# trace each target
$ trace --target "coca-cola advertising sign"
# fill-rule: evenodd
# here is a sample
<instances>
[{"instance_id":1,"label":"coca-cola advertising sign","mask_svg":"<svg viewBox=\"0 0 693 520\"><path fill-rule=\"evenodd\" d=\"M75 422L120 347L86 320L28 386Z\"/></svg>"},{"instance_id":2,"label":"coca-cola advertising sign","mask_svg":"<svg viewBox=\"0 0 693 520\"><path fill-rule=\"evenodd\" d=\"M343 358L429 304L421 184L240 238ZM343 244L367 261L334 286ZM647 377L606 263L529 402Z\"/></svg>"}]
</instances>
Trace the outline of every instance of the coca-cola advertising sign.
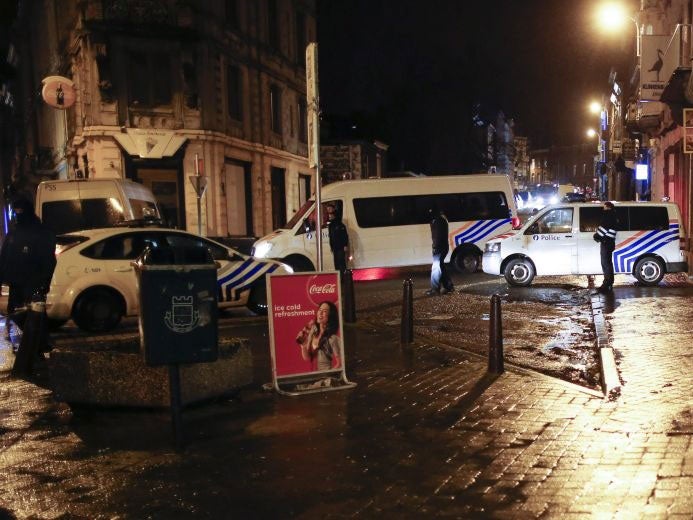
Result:
<instances>
[{"instance_id":1,"label":"coca-cola advertising sign","mask_svg":"<svg viewBox=\"0 0 693 520\"><path fill-rule=\"evenodd\" d=\"M343 337L340 298L341 291L339 274L335 272L326 273L300 273L289 275L271 275L268 280L268 295L271 341L274 374L276 378L289 377L326 372L344 371Z\"/></svg>"}]
</instances>

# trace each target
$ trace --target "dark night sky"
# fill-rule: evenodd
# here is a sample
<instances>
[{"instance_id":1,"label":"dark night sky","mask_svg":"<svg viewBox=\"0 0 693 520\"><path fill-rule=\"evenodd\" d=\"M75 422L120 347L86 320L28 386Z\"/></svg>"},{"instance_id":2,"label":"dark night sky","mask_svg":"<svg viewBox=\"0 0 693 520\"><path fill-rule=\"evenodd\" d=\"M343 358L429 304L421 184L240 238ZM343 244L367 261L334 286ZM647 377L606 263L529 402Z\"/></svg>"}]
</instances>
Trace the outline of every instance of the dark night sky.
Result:
<instances>
[{"instance_id":1,"label":"dark night sky","mask_svg":"<svg viewBox=\"0 0 693 520\"><path fill-rule=\"evenodd\" d=\"M585 129L592 123L586 107L588 100L608 92L608 74L613 65L622 83L629 80L634 57L635 27L631 22L619 36L603 34L596 29L593 16L598 0L318 0L319 81L322 111L327 114L367 113L374 120L375 134L390 145L391 169L403 168L418 171L463 171L466 163L461 144L466 141L473 103L480 102L489 109L501 109L517 123L516 134L529 136L534 147L585 142Z\"/></svg>"}]
</instances>

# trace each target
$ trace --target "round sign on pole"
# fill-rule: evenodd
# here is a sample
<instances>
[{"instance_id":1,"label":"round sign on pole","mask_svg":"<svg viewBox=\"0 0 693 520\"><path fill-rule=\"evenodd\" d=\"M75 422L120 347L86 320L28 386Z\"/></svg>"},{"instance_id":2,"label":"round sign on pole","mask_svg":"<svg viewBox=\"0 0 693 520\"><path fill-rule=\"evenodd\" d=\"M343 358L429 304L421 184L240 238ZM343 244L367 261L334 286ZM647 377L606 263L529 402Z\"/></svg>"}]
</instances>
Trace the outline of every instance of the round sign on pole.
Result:
<instances>
[{"instance_id":1,"label":"round sign on pole","mask_svg":"<svg viewBox=\"0 0 693 520\"><path fill-rule=\"evenodd\" d=\"M43 79L42 98L49 106L60 109L66 109L73 105L76 99L76 94L73 82L68 78L60 76L50 76Z\"/></svg>"}]
</instances>

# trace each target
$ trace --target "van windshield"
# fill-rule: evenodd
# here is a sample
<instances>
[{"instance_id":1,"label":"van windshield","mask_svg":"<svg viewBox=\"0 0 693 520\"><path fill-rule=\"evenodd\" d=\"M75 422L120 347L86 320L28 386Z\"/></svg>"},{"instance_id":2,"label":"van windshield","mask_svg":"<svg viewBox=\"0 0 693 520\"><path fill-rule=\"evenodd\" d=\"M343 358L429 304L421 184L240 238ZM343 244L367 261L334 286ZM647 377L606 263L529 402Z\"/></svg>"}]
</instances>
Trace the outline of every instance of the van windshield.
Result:
<instances>
[{"instance_id":1,"label":"van windshield","mask_svg":"<svg viewBox=\"0 0 693 520\"><path fill-rule=\"evenodd\" d=\"M302 221L313 207L315 202L312 200L308 200L294 215L287 223L284 227L286 229L293 229L298 223Z\"/></svg>"},{"instance_id":2,"label":"van windshield","mask_svg":"<svg viewBox=\"0 0 693 520\"><path fill-rule=\"evenodd\" d=\"M42 221L56 235L79 230L106 227L111 227L124 220L123 209L119 204L114 203L114 199L101 199L63 200L58 201L44 202L42 206Z\"/></svg>"}]
</instances>

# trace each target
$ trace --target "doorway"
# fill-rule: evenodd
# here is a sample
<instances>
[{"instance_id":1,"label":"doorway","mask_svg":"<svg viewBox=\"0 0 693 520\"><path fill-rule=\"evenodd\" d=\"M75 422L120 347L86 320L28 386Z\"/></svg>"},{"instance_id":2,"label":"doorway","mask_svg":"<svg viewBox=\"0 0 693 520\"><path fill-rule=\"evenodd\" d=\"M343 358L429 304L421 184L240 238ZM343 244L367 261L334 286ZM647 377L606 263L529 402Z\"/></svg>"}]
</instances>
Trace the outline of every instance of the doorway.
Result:
<instances>
[{"instance_id":1,"label":"doorway","mask_svg":"<svg viewBox=\"0 0 693 520\"><path fill-rule=\"evenodd\" d=\"M252 212L253 214L250 164L227 160L224 169L224 186L223 190L226 201L226 210L227 230L228 236L253 236L253 231Z\"/></svg>"},{"instance_id":2,"label":"doorway","mask_svg":"<svg viewBox=\"0 0 693 520\"><path fill-rule=\"evenodd\" d=\"M182 211L183 205L180 200L182 195L178 180L178 171L169 169L138 168L136 172L137 177L137 181L148 187L153 193L159 206L163 219L168 226L175 228L185 228L185 223L184 212Z\"/></svg>"},{"instance_id":3,"label":"doorway","mask_svg":"<svg viewBox=\"0 0 693 520\"><path fill-rule=\"evenodd\" d=\"M286 195L285 170L281 168L271 167L271 189L272 211L272 229L278 229L284 226L286 222Z\"/></svg>"}]
</instances>

